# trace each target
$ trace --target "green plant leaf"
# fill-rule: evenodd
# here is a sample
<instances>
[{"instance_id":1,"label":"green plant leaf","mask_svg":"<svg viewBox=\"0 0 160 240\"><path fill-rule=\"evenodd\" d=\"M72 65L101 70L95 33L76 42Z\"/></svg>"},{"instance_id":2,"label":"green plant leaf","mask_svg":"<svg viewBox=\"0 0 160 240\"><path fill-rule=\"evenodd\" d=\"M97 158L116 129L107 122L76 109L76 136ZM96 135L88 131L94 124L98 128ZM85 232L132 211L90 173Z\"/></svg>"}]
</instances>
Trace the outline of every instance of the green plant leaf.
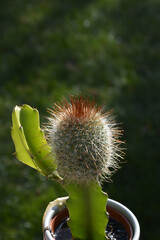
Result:
<instances>
[{"instance_id":1,"label":"green plant leaf","mask_svg":"<svg viewBox=\"0 0 160 240\"><path fill-rule=\"evenodd\" d=\"M33 168L37 169L33 161L33 157L30 151L25 138L23 128L20 123L20 112L21 108L17 106L16 106L13 111L12 116L12 123L11 134L15 147L16 151L16 155L17 159Z\"/></svg>"},{"instance_id":2,"label":"green plant leaf","mask_svg":"<svg viewBox=\"0 0 160 240\"><path fill-rule=\"evenodd\" d=\"M69 195L69 198L66 203L69 211L70 217L70 219L68 223L72 233L73 236L76 240L76 238L86 240L91 240L89 239L96 240L102 240L106 239L105 234L105 230L108 220L108 218L106 212L107 195L106 194L102 192L101 188L98 183L94 182L93 182L86 186L79 186L74 183L75 184L69 184L65 186L65 188Z\"/></svg>"}]
</instances>

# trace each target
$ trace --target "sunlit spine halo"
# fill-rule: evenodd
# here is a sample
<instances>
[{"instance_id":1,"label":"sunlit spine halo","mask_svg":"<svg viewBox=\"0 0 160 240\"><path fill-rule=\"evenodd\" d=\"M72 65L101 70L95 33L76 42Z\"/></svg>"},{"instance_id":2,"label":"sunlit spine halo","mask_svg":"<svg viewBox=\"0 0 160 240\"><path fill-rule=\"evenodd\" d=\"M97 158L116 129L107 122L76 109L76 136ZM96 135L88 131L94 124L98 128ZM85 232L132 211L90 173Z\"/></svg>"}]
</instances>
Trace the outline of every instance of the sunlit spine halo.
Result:
<instances>
[{"instance_id":1,"label":"sunlit spine halo","mask_svg":"<svg viewBox=\"0 0 160 240\"><path fill-rule=\"evenodd\" d=\"M102 106L97 106L94 101L89 101L89 99L82 97L76 97L70 96L70 102L64 100L60 103L54 105L52 110L49 111L51 115L48 119L48 125L46 126L46 130L48 142L52 149L52 152L55 156L59 175L67 182L76 182L80 184L86 184L93 181L109 180L112 174L119 166L119 159L123 157L123 152L121 146L122 141L118 139L122 136L122 132L114 121L111 112L103 113L102 110Z\"/></svg>"}]
</instances>

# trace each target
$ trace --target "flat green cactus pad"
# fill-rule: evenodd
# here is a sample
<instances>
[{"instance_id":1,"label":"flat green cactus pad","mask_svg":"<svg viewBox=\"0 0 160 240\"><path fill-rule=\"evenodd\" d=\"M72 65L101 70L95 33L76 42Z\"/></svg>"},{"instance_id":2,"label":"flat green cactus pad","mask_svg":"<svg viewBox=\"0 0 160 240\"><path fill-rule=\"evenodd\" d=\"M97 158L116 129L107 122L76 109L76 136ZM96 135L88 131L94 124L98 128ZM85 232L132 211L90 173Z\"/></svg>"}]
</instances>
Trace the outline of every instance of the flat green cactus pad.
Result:
<instances>
[{"instance_id":1,"label":"flat green cactus pad","mask_svg":"<svg viewBox=\"0 0 160 240\"><path fill-rule=\"evenodd\" d=\"M37 110L32 108L28 105L24 105L21 107L16 106L13 111L12 116L12 120L13 126L11 130L11 133L13 141L15 145L16 153L16 157L22 162L28 165L33 168L37 169L40 173L48 177L59 179L60 179L56 171L56 167L55 160L53 156L53 154L51 154L51 149L49 145L47 143L45 138L44 133L40 128L39 123L39 114Z\"/></svg>"},{"instance_id":2,"label":"flat green cactus pad","mask_svg":"<svg viewBox=\"0 0 160 240\"><path fill-rule=\"evenodd\" d=\"M69 198L66 203L70 215L70 219L68 222L68 224L71 230L73 237L76 239L91 240L89 239L96 240L104 240L106 239L105 234L105 229L108 222L108 218L106 212L106 206L107 198L108 198L106 194L102 192L101 188L97 182L91 182L88 186L76 185L72 183L66 185L65 188L66 190L69 194Z\"/></svg>"},{"instance_id":3,"label":"flat green cactus pad","mask_svg":"<svg viewBox=\"0 0 160 240\"><path fill-rule=\"evenodd\" d=\"M32 154L31 153L27 144L24 134L23 127L21 126L20 119L20 112L21 108L17 106L16 106L13 111L12 116L12 123L11 134L15 147L16 151L16 155L17 159L18 159L25 164L26 164L33 168L37 169L37 168L34 163Z\"/></svg>"}]
</instances>

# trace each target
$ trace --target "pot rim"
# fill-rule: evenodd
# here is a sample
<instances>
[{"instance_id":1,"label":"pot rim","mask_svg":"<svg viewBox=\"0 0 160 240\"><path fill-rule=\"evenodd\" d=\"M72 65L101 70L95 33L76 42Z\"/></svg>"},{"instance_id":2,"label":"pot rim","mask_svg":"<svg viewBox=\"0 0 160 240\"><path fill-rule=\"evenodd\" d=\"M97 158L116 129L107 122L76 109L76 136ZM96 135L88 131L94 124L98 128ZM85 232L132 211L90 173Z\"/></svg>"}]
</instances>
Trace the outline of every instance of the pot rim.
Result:
<instances>
[{"instance_id":1,"label":"pot rim","mask_svg":"<svg viewBox=\"0 0 160 240\"><path fill-rule=\"evenodd\" d=\"M130 210L125 206L122 204L114 200L110 199L107 200L107 205L111 207L112 208L116 209L118 211L127 218L130 223L132 227L133 232L133 236L132 240L136 240L140 239L140 226L138 221L136 217L131 210Z\"/></svg>"},{"instance_id":2,"label":"pot rim","mask_svg":"<svg viewBox=\"0 0 160 240\"><path fill-rule=\"evenodd\" d=\"M56 216L56 214L66 208L66 202L69 197L62 197L64 198L59 198L49 204L44 214L43 221L42 226L43 224L43 229L44 239L47 240L53 240L53 233L51 228L50 225L51 220ZM140 227L137 219L135 216L127 207L120 203L114 200L110 199L108 199L107 202L107 207L117 210L120 214L126 218L131 225L132 230L133 232L133 236L132 240L139 240L140 238Z\"/></svg>"}]
</instances>

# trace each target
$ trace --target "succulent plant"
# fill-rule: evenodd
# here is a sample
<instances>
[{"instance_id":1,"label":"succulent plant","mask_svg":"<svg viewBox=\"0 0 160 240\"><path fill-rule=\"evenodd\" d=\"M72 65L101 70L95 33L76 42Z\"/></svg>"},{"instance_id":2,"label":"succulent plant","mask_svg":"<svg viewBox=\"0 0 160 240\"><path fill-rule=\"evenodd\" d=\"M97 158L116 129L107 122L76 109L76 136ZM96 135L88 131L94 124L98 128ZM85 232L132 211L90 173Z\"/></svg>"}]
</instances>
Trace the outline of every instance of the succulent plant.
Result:
<instances>
[{"instance_id":1,"label":"succulent plant","mask_svg":"<svg viewBox=\"0 0 160 240\"><path fill-rule=\"evenodd\" d=\"M39 118L38 111L27 105L20 107L15 106L12 116L13 125L12 130L12 137L15 145L17 158L24 163L36 169L45 176L61 183L62 187L69 193L69 199L66 203L70 215L70 219L68 223L74 238L89 240L98 240L105 239L105 229L108 219L106 212L106 207L107 195L101 191L101 181L110 179L111 174L119 167L119 158L123 158L123 150L120 145L123 142L119 140L122 133L113 119L111 112L103 113L102 106L97 106L94 101L89 101L87 98L70 96L70 102L64 100L60 103L54 104L53 109L49 110L50 116L46 125L44 131L39 128Z\"/></svg>"}]
</instances>

